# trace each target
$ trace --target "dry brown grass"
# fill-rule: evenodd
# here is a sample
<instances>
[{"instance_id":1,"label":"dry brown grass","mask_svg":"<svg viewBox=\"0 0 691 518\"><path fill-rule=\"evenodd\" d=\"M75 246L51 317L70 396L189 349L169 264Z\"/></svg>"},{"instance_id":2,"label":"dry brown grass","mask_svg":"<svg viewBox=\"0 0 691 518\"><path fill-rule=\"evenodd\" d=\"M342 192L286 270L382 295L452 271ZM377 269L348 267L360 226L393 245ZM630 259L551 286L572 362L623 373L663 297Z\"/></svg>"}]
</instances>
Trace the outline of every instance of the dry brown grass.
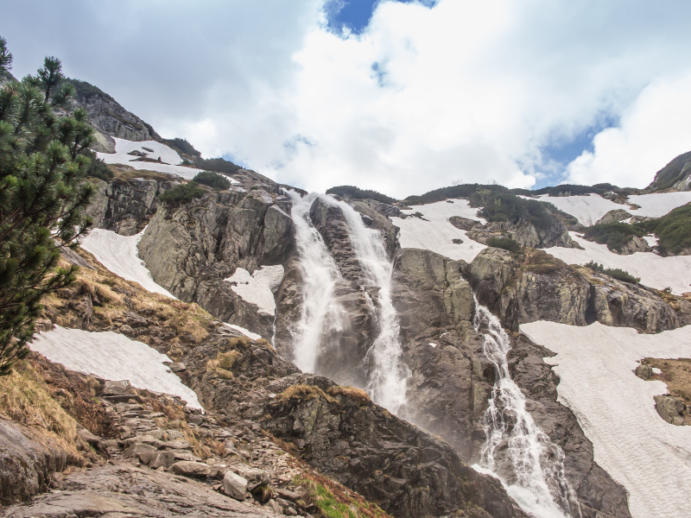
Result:
<instances>
[{"instance_id":1,"label":"dry brown grass","mask_svg":"<svg viewBox=\"0 0 691 518\"><path fill-rule=\"evenodd\" d=\"M70 444L74 444L76 437L76 431L77 423L60 405L52 396L44 381L28 362L23 361L17 363L12 373L7 376L0 377L0 413L14 421L29 426L33 426L47 430L60 437Z\"/></svg>"},{"instance_id":2,"label":"dry brown grass","mask_svg":"<svg viewBox=\"0 0 691 518\"><path fill-rule=\"evenodd\" d=\"M683 399L687 405L691 405L691 359L686 358L672 359L667 359L645 358L640 362L661 370L662 374L654 375L653 378L663 381L667 384L670 395Z\"/></svg>"},{"instance_id":3,"label":"dry brown grass","mask_svg":"<svg viewBox=\"0 0 691 518\"><path fill-rule=\"evenodd\" d=\"M278 399L285 402L296 399L301 400L308 400L321 398L331 403L338 403L335 399L316 386L308 385L293 385L288 388L278 396Z\"/></svg>"},{"instance_id":4,"label":"dry brown grass","mask_svg":"<svg viewBox=\"0 0 691 518\"><path fill-rule=\"evenodd\" d=\"M371 400L368 394L364 390L350 386L331 386L327 391L330 395L334 396L338 396L340 395L356 401L361 406L366 406L370 404Z\"/></svg>"},{"instance_id":5,"label":"dry brown grass","mask_svg":"<svg viewBox=\"0 0 691 518\"><path fill-rule=\"evenodd\" d=\"M76 282L69 287L47 296L42 301L44 308L43 317L58 325L66 327L82 327L84 301L91 296L94 314L89 330L110 330L126 322L130 312L137 313L155 321L155 325L148 327L144 333L136 335L139 341L152 344L150 332L158 332L167 328L174 331L166 341L167 348L179 353L175 359L169 352L169 356L176 361L182 357L184 348L188 345L196 345L207 339L215 324L215 319L195 303L189 304L146 291L139 284L127 281L113 274L103 267L87 252L77 248L77 253L95 268L81 267L77 273Z\"/></svg>"}]
</instances>

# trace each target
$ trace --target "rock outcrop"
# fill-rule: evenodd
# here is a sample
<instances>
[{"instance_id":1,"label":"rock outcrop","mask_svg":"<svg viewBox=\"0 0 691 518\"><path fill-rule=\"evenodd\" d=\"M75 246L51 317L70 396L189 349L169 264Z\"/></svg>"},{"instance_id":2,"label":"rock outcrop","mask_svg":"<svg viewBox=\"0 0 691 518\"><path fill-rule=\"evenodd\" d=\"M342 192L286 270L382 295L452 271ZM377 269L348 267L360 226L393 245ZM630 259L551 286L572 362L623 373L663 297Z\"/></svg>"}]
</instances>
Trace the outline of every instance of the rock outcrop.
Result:
<instances>
[{"instance_id":1,"label":"rock outcrop","mask_svg":"<svg viewBox=\"0 0 691 518\"><path fill-rule=\"evenodd\" d=\"M180 183L172 176L170 180L164 179L155 179L143 177L126 180L115 179L108 182L94 178L90 180L95 188L95 193L91 203L85 212L93 218L95 227L114 231L119 234L129 236L141 232L156 212L160 203L158 197L164 191L170 189ZM146 172L141 174L146 177Z\"/></svg>"},{"instance_id":2,"label":"rock outcrop","mask_svg":"<svg viewBox=\"0 0 691 518\"><path fill-rule=\"evenodd\" d=\"M659 291L636 284L627 283L583 267L570 266L542 251L530 251L519 258L510 252L488 247L476 257L468 268L468 278L475 290L479 301L499 316L504 327L517 332L519 324L542 320L547 320L572 325L582 326L598 321L606 325L635 328L647 333L655 333L690 324L691 307L685 298L666 295L667 301Z\"/></svg>"},{"instance_id":3,"label":"rock outcrop","mask_svg":"<svg viewBox=\"0 0 691 518\"><path fill-rule=\"evenodd\" d=\"M521 219L516 222L506 221L482 223L455 216L448 220L457 228L468 231L466 236L485 245L491 238L502 238L514 240L524 247L545 248L557 246L568 248L579 248L578 244L573 242L566 227L559 218L554 217L549 228L545 229L538 229L529 221Z\"/></svg>"},{"instance_id":4,"label":"rock outcrop","mask_svg":"<svg viewBox=\"0 0 691 518\"><path fill-rule=\"evenodd\" d=\"M686 191L691 190L691 151L678 156L663 168L657 172L653 181L646 189L647 192L653 192Z\"/></svg>"},{"instance_id":5,"label":"rock outcrop","mask_svg":"<svg viewBox=\"0 0 691 518\"><path fill-rule=\"evenodd\" d=\"M286 265L294 249L293 224L289 215L290 205L288 199L277 192L277 187L271 193L262 187L247 192L240 191L210 192L203 197L180 206L165 205L160 207L152 219L139 245L139 254L151 272L153 279L177 297L186 302L196 302L212 314L222 320L259 331L265 336L272 336L273 316L260 314L256 306L245 301L233 291L230 283L223 280L232 276L238 267L251 272L264 265Z\"/></svg>"},{"instance_id":6,"label":"rock outcrop","mask_svg":"<svg viewBox=\"0 0 691 518\"><path fill-rule=\"evenodd\" d=\"M39 493L47 490L51 482L53 473L65 470L69 463L69 452L64 443L47 433L42 433L0 417L0 505L7 505L26 500Z\"/></svg>"},{"instance_id":7,"label":"rock outcrop","mask_svg":"<svg viewBox=\"0 0 691 518\"><path fill-rule=\"evenodd\" d=\"M446 439L465 462L476 462L486 438L483 428L485 411L495 379L494 366L483 353L483 335L474 329L472 321L474 312L473 295L469 284L462 276L475 277L487 292L494 291L496 304L500 304L502 288L510 284L521 264L511 253L497 249L487 249L481 258L469 266L462 261L454 262L428 251L407 249L400 251L396 261L394 298L401 322L401 337L407 365L410 369L407 415L409 419ZM541 359L552 354L516 334L509 363L515 380L527 397L527 407L538 424L564 452L567 477L578 497L584 517L629 517L625 492L593 460L592 445L583 434L573 413L557 402L556 379L550 367ZM461 304L448 304L450 290ZM583 287L587 300L588 286L587 281Z\"/></svg>"},{"instance_id":8,"label":"rock outcrop","mask_svg":"<svg viewBox=\"0 0 691 518\"><path fill-rule=\"evenodd\" d=\"M76 89L76 94L73 102L75 106L81 107L87 110L88 120L97 132L97 142L96 151L114 153L114 141L110 137L112 136L132 141L161 140L160 136L154 131L152 127L124 108L109 95L103 92L98 88L78 80L69 80Z\"/></svg>"}]
</instances>

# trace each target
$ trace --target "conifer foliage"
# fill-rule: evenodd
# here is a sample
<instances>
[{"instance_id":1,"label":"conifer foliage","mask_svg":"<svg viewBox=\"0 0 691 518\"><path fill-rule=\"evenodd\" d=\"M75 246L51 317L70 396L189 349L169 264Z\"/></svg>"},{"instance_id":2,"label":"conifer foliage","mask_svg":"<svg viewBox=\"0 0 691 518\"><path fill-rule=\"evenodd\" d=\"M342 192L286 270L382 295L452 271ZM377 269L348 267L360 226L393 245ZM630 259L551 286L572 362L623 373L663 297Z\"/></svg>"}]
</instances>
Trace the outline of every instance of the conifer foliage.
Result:
<instances>
[{"instance_id":1,"label":"conifer foliage","mask_svg":"<svg viewBox=\"0 0 691 518\"><path fill-rule=\"evenodd\" d=\"M35 320L40 314L40 300L43 295L72 283L76 267L58 268L59 247L76 246L76 239L85 233L92 221L83 214L93 190L84 180L90 162L87 154L93 139L93 131L88 124L86 110L76 108L70 116L68 108L74 88L63 80L60 60L48 56L36 76L27 76L21 82L11 81L0 86L0 375L9 373L14 362L28 354L26 343L33 337ZM5 39L0 36L0 77L11 69L12 55L7 48Z\"/></svg>"}]
</instances>

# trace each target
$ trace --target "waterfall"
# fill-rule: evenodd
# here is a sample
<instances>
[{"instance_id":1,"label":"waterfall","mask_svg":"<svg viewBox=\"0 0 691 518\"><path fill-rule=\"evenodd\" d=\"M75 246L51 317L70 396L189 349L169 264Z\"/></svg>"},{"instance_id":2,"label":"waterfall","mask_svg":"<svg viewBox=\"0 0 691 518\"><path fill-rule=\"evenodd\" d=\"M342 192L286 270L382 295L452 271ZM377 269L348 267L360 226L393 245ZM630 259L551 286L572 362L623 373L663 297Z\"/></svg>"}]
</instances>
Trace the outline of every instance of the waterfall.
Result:
<instances>
[{"instance_id":1,"label":"waterfall","mask_svg":"<svg viewBox=\"0 0 691 518\"><path fill-rule=\"evenodd\" d=\"M393 265L388 257L380 231L366 227L360 214L346 203L326 197L327 203L340 207L345 217L354 251L365 274L367 282L378 289L377 302L374 306L379 332L365 359L368 364L369 379L367 389L376 403L396 413L405 402L407 369L401 358L402 354L398 316L392 302L392 287Z\"/></svg>"},{"instance_id":2,"label":"waterfall","mask_svg":"<svg viewBox=\"0 0 691 518\"><path fill-rule=\"evenodd\" d=\"M564 474L564 453L536 424L526 408L526 398L511 378L506 355L511 348L510 340L496 317L475 299L476 310L473 323L476 331L481 331L484 335L483 351L486 356L493 364L496 372L496 380L485 416L484 428L486 439L481 451L480 471L489 472L500 479L509 493L524 509L538 518L581 518L580 506ZM510 480L497 474L500 469L503 473L508 469ZM507 459L497 459L501 455L506 455Z\"/></svg>"},{"instance_id":3,"label":"waterfall","mask_svg":"<svg viewBox=\"0 0 691 518\"><path fill-rule=\"evenodd\" d=\"M341 332L344 327L345 312L335 297L336 282L341 276L337 266L330 254L319 233L310 223L309 212L316 195L301 197L296 191L287 191L292 201L291 215L296 228L296 242L303 282L303 299L300 318L296 325L294 355L294 363L304 372L315 373L318 357L327 344L322 344L322 336L328 336L328 331Z\"/></svg>"},{"instance_id":4,"label":"waterfall","mask_svg":"<svg viewBox=\"0 0 691 518\"><path fill-rule=\"evenodd\" d=\"M364 275L364 281L378 293L374 301L363 287L361 287L376 321L378 333L363 361L363 367L367 374L367 384L365 388L375 402L396 414L405 402L407 369L401 358L402 353L399 338L399 321L391 298L393 266L387 255L381 233L365 226L359 213L347 204L324 195L312 194L302 197L291 190L289 194L293 202L291 215L296 227L296 240L303 280L303 300L300 319L296 326L294 349L294 359L297 366L305 372L315 372L319 355L328 349L329 336L338 335L349 328L347 316L336 295L336 289L341 273L318 231L312 226L309 213L312 204L317 197L326 204L339 207L343 213L354 252Z\"/></svg>"}]
</instances>

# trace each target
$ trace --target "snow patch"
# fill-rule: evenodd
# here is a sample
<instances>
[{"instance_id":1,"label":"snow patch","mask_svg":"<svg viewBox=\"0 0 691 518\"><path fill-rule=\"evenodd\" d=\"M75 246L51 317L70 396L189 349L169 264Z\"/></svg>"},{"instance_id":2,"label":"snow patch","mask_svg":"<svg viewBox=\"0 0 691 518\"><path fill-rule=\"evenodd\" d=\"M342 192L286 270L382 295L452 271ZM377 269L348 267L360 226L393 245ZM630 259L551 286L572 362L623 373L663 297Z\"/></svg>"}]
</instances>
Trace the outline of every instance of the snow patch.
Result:
<instances>
[{"instance_id":1,"label":"snow patch","mask_svg":"<svg viewBox=\"0 0 691 518\"><path fill-rule=\"evenodd\" d=\"M658 245L658 238L651 234L652 235L644 236L643 238L650 247L654 247Z\"/></svg>"},{"instance_id":2,"label":"snow patch","mask_svg":"<svg viewBox=\"0 0 691 518\"><path fill-rule=\"evenodd\" d=\"M673 293L678 294L691 291L691 256L676 256L664 257L648 252L640 252L630 255L618 255L610 251L606 245L588 241L580 237L575 232L570 232L572 239L584 248L584 250L556 247L544 249L546 252L569 264L576 264L583 265L591 261L603 264L606 268L620 268L641 279L642 284L658 289L671 288Z\"/></svg>"},{"instance_id":3,"label":"snow patch","mask_svg":"<svg viewBox=\"0 0 691 518\"><path fill-rule=\"evenodd\" d=\"M521 325L520 330L533 341L557 353L554 357L545 359L560 379L558 387L559 400L574 412L586 436L593 442L595 461L629 492L629 507L634 518L691 518L688 496L691 490L691 427L671 425L661 419L655 409L654 396L667 393L667 386L661 381L643 381L632 372L644 357L665 358L691 357L691 325L654 335L637 333L635 329L610 327L595 323L585 328L541 321Z\"/></svg>"},{"instance_id":4,"label":"snow patch","mask_svg":"<svg viewBox=\"0 0 691 518\"><path fill-rule=\"evenodd\" d=\"M177 152L168 146L156 141L147 141L135 142L113 137L115 144L115 153L97 153L97 157L104 160L106 164L122 164L130 166L137 170L145 170L177 175L188 180L193 179L196 174L204 170L178 165L184 162ZM161 163L136 160L141 156L129 155L133 150L144 154L148 158L155 160L160 159ZM226 175L222 175L237 185L238 181ZM143 148L150 148L152 152Z\"/></svg>"},{"instance_id":5,"label":"snow patch","mask_svg":"<svg viewBox=\"0 0 691 518\"><path fill-rule=\"evenodd\" d=\"M242 268L237 268L234 275L224 280L233 284L231 289L247 302L257 306L260 314L267 315L275 315L276 306L274 296L275 290L279 287L284 275L284 270L282 265L277 265L273 266L263 266L250 275L248 271Z\"/></svg>"},{"instance_id":6,"label":"snow patch","mask_svg":"<svg viewBox=\"0 0 691 518\"><path fill-rule=\"evenodd\" d=\"M133 236L122 236L112 231L101 229L94 229L81 241L80 246L85 250L93 254L100 263L108 270L126 280L139 283L146 290L173 298L176 298L162 287L154 282L149 271L138 256L138 245L146 229Z\"/></svg>"},{"instance_id":7,"label":"snow patch","mask_svg":"<svg viewBox=\"0 0 691 518\"><path fill-rule=\"evenodd\" d=\"M430 346L433 348L436 348L437 346L437 344L430 342L429 345Z\"/></svg>"},{"instance_id":8,"label":"snow patch","mask_svg":"<svg viewBox=\"0 0 691 518\"><path fill-rule=\"evenodd\" d=\"M661 369L657 368L653 367L655 368L652 368L652 372L657 375L662 374L662 373Z\"/></svg>"},{"instance_id":9,"label":"snow patch","mask_svg":"<svg viewBox=\"0 0 691 518\"><path fill-rule=\"evenodd\" d=\"M634 216L640 216L657 218L665 215L675 208L691 202L691 192L679 192L675 193L658 193L628 196L628 204L619 204L593 193L582 196L551 197L546 194L534 198L521 196L526 199L536 199L540 201L552 203L560 210L577 218L580 223L586 226L592 226L607 213L612 210L622 209ZM640 209L631 209L630 204L639 205Z\"/></svg>"},{"instance_id":10,"label":"snow patch","mask_svg":"<svg viewBox=\"0 0 691 518\"><path fill-rule=\"evenodd\" d=\"M400 218L392 217L391 219L394 225L400 228L399 241L401 248L412 248L429 250L454 260L464 260L470 263L486 246L467 237L466 232L455 227L448 221L451 216L458 216L482 222L484 224L485 220L477 216L478 209L470 207L468 201L463 199L453 199L425 205L415 206L403 212L410 215L420 212L424 219L416 217ZM454 238L464 241L459 244L454 243Z\"/></svg>"},{"instance_id":11,"label":"snow patch","mask_svg":"<svg viewBox=\"0 0 691 518\"><path fill-rule=\"evenodd\" d=\"M232 324L224 323L224 327L225 326L235 331L236 331L249 338L256 341L262 338L261 336L246 329L240 326Z\"/></svg>"},{"instance_id":12,"label":"snow patch","mask_svg":"<svg viewBox=\"0 0 691 518\"><path fill-rule=\"evenodd\" d=\"M191 408L202 408L195 393L181 382L163 363L171 361L169 357L158 352L144 343L132 340L121 334L110 332L91 332L75 329L67 329L57 326L54 330L38 334L30 345L31 349L42 354L52 361L63 364L68 369L114 381L127 380L135 387L152 391L180 396Z\"/></svg>"}]
</instances>

